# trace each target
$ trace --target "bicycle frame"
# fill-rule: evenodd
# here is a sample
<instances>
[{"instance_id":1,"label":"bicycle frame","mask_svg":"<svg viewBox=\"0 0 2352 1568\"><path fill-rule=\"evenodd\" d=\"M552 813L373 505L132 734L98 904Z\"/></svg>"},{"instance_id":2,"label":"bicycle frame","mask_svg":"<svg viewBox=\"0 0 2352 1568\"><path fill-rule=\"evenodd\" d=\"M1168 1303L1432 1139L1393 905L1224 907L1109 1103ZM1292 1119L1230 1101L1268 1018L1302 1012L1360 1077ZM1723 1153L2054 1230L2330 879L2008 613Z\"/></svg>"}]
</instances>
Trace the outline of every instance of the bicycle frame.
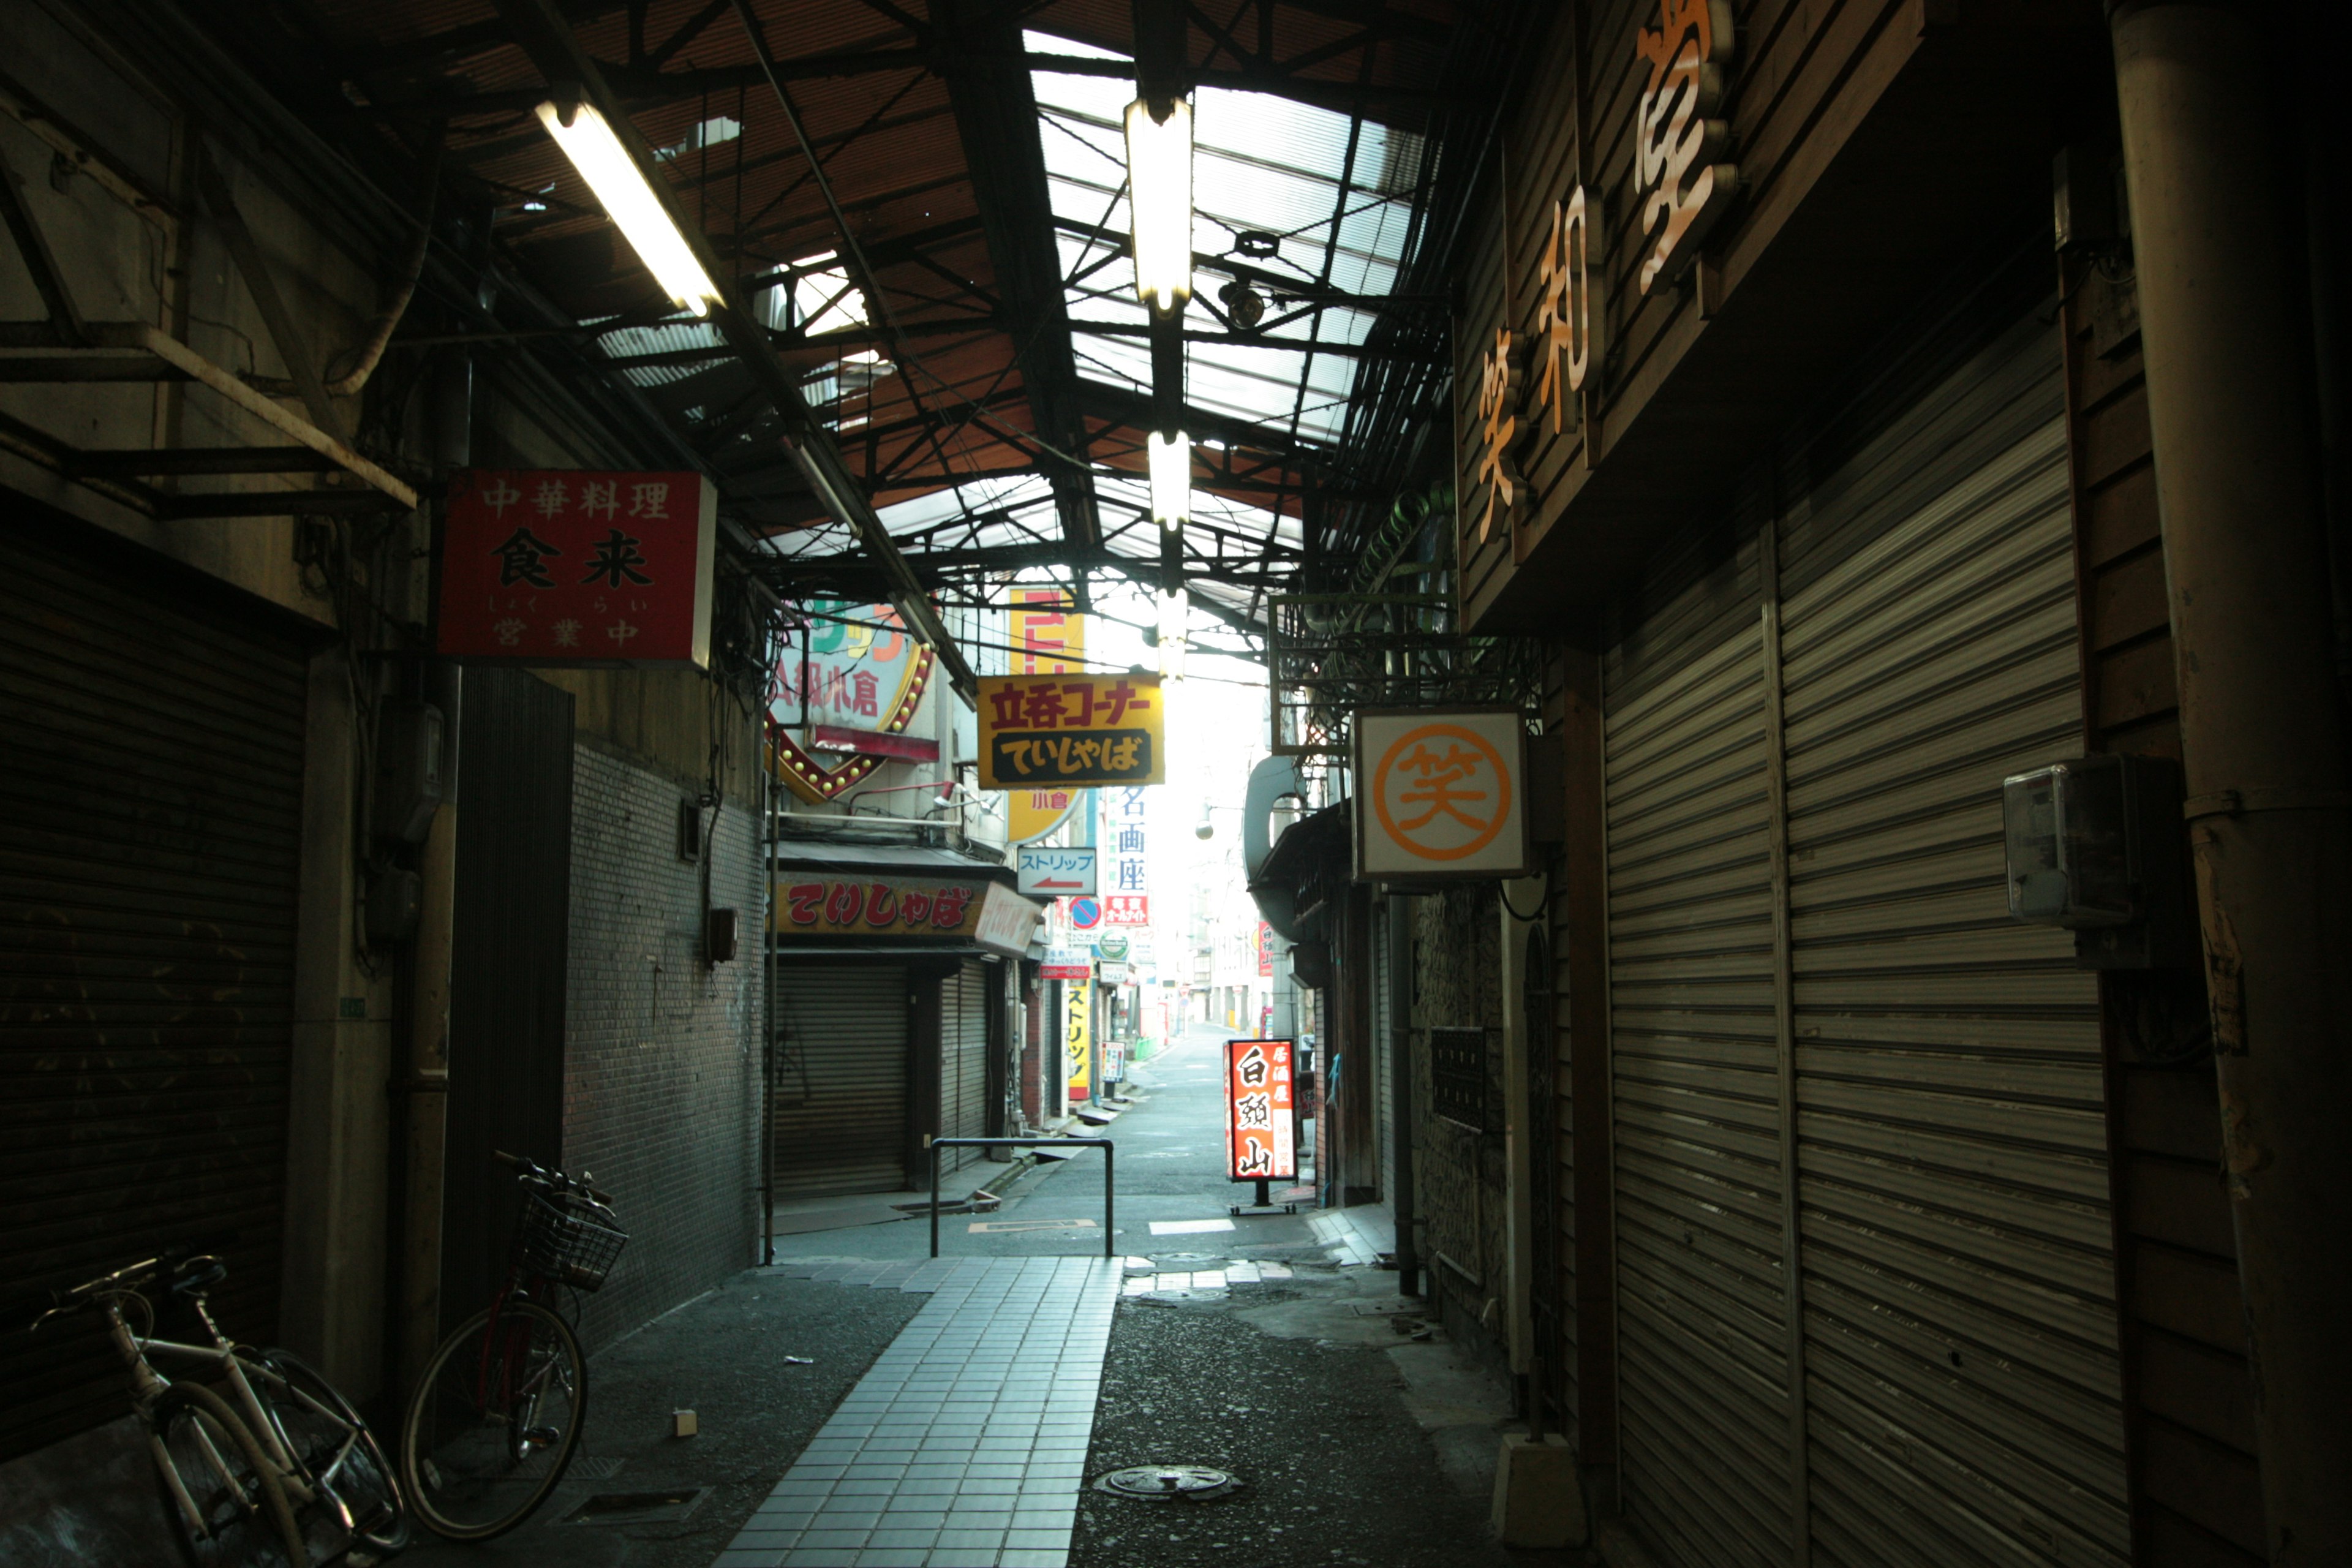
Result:
<instances>
[{"instance_id":1,"label":"bicycle frame","mask_svg":"<svg viewBox=\"0 0 2352 1568\"><path fill-rule=\"evenodd\" d=\"M511 1413L508 1443L514 1461L520 1463L533 1447L531 1422L548 1378L552 1375L553 1363L547 1363L530 1373L520 1389L512 1384L519 1351L528 1350L528 1320L519 1320L506 1331L507 1346L499 1362L503 1383L500 1407ZM505 1308L511 1302L540 1300L540 1289L552 1289L552 1281L511 1268L507 1279L493 1299L485 1325L474 1390L478 1408L490 1410L488 1385L493 1346Z\"/></svg>"},{"instance_id":2,"label":"bicycle frame","mask_svg":"<svg viewBox=\"0 0 2352 1568\"><path fill-rule=\"evenodd\" d=\"M134 1407L144 1416L171 1381L157 1372L151 1356L219 1369L234 1391L235 1402L270 1462L278 1483L299 1507L314 1503L323 1495L347 1532L358 1529L351 1508L331 1482L359 1444L360 1434L338 1412L327 1407L266 1366L244 1358L217 1325L200 1294L189 1300L213 1343L208 1345L182 1342L133 1331L121 1306L123 1298L137 1292L127 1290L104 1296L99 1303L110 1336L131 1373ZM341 1428L336 1457L314 1475L297 1458L277 1412L257 1397L253 1384L257 1377L274 1393ZM197 1535L209 1534L201 1514L162 1451L161 1437L150 1432L150 1442L169 1491ZM226 1485L234 1487L232 1468L200 1428L205 1461Z\"/></svg>"}]
</instances>

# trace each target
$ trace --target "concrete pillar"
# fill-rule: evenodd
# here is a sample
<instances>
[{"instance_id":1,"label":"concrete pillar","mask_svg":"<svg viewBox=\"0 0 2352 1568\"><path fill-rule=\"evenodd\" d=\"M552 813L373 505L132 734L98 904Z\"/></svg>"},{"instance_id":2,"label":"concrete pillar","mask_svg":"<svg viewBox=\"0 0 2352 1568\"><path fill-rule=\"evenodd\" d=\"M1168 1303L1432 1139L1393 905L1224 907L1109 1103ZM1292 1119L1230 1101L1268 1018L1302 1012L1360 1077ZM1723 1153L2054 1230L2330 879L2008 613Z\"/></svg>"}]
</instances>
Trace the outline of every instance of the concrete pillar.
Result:
<instances>
[{"instance_id":1,"label":"concrete pillar","mask_svg":"<svg viewBox=\"0 0 2352 1568\"><path fill-rule=\"evenodd\" d=\"M2300 157L2280 93L2292 22L2207 0L2127 0L2110 5L2159 503L2178 665L2191 836L2212 1005L2225 1162L2244 1288L2271 1559L2282 1566L2352 1562L2352 1345L2343 1326L2352 1279L2343 1209L2352 1187L2352 926L2342 900L2352 880L2352 831L2345 719L2332 679L2327 559L2318 495L2306 288L2293 205Z\"/></svg>"},{"instance_id":2,"label":"concrete pillar","mask_svg":"<svg viewBox=\"0 0 2352 1568\"><path fill-rule=\"evenodd\" d=\"M395 1337L401 1393L414 1386L439 1338L452 965L458 823L459 756L457 740L462 707L462 671L442 663L431 674L431 699L445 715L443 799L432 820L419 858L420 912L411 966L404 1152L404 1181L398 1323Z\"/></svg>"},{"instance_id":3,"label":"concrete pillar","mask_svg":"<svg viewBox=\"0 0 2352 1568\"><path fill-rule=\"evenodd\" d=\"M308 679L302 840L288 1138L289 1153L278 1336L353 1398L369 1398L381 1388L389 1120L383 1089L392 1068L393 994L388 981L362 973L353 958L357 861L353 841L359 756L346 657L339 647L314 657Z\"/></svg>"}]
</instances>

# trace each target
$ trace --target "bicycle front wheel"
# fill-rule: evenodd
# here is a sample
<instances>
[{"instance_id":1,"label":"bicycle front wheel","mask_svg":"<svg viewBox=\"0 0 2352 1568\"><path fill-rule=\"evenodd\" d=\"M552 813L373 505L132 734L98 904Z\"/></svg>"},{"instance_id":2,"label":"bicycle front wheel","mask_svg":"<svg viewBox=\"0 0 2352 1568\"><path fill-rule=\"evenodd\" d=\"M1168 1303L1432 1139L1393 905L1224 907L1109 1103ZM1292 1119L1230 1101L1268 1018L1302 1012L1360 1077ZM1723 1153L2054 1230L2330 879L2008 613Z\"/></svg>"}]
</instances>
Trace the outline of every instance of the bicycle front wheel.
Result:
<instances>
[{"instance_id":1,"label":"bicycle front wheel","mask_svg":"<svg viewBox=\"0 0 2352 1568\"><path fill-rule=\"evenodd\" d=\"M537 1303L508 1301L495 1313L480 1312L449 1335L436 1349L409 1405L402 1432L402 1468L415 1512L433 1531L453 1540L485 1540L513 1529L533 1512L560 1480L578 1445L586 1408L586 1368L576 1337L560 1316Z\"/></svg>"},{"instance_id":2,"label":"bicycle front wheel","mask_svg":"<svg viewBox=\"0 0 2352 1568\"><path fill-rule=\"evenodd\" d=\"M393 1468L373 1431L351 1404L314 1368L284 1349L262 1351L247 1373L261 1405L276 1426L277 1434L349 1537L384 1556L406 1548L411 1535L407 1509Z\"/></svg>"},{"instance_id":3,"label":"bicycle front wheel","mask_svg":"<svg viewBox=\"0 0 2352 1568\"><path fill-rule=\"evenodd\" d=\"M179 1382L163 1390L151 1413L151 1433L166 1508L175 1524L184 1557L192 1568L309 1568L310 1557L299 1522L262 1444L224 1400L205 1386Z\"/></svg>"}]
</instances>

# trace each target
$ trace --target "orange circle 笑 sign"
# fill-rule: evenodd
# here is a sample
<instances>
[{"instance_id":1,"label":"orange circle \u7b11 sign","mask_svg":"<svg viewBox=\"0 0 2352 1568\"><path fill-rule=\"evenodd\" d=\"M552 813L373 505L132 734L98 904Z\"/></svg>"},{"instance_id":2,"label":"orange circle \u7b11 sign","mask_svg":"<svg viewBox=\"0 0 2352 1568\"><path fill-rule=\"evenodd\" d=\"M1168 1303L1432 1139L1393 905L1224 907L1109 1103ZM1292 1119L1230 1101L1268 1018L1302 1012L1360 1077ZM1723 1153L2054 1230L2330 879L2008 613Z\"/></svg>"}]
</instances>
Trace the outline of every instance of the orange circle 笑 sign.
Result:
<instances>
[{"instance_id":1,"label":"orange circle \u7b11 sign","mask_svg":"<svg viewBox=\"0 0 2352 1568\"><path fill-rule=\"evenodd\" d=\"M1504 826L1511 808L1510 776L1500 754L1485 738L1460 725L1439 722L1411 729L1389 747L1373 771L1370 790L1379 824L1393 845L1421 858L1447 862L1474 855L1494 841Z\"/></svg>"}]
</instances>

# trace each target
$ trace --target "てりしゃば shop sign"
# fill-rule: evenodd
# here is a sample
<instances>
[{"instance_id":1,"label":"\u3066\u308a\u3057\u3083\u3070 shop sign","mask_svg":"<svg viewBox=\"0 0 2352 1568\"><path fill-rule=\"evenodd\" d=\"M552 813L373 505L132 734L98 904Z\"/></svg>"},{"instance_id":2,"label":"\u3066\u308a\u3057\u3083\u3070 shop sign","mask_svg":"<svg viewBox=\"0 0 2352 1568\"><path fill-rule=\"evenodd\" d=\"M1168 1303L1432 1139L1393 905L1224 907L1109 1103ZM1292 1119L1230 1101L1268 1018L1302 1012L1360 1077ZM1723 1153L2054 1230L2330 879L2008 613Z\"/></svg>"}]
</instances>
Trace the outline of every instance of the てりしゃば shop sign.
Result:
<instances>
[{"instance_id":1,"label":"\u3066\u308a\u3057\u3083\u3070 shop sign","mask_svg":"<svg viewBox=\"0 0 2352 1568\"><path fill-rule=\"evenodd\" d=\"M1162 696L1158 677L1139 674L1091 677L1066 675L1049 677L982 677L979 683L979 773L982 789L998 790L1159 784L1164 777Z\"/></svg>"},{"instance_id":2,"label":"\u3066\u308a\u3057\u3083\u3070 shop sign","mask_svg":"<svg viewBox=\"0 0 2352 1568\"><path fill-rule=\"evenodd\" d=\"M696 473L460 469L453 476L444 517L436 645L444 657L546 666L708 666L717 489Z\"/></svg>"},{"instance_id":3,"label":"\u3066\u308a\u3057\u3083\u3070 shop sign","mask_svg":"<svg viewBox=\"0 0 2352 1568\"><path fill-rule=\"evenodd\" d=\"M986 949L1017 957L1026 952L1041 907L1000 884L909 878L844 875L805 878L777 883L772 911L772 930L779 940L968 940Z\"/></svg>"}]
</instances>

